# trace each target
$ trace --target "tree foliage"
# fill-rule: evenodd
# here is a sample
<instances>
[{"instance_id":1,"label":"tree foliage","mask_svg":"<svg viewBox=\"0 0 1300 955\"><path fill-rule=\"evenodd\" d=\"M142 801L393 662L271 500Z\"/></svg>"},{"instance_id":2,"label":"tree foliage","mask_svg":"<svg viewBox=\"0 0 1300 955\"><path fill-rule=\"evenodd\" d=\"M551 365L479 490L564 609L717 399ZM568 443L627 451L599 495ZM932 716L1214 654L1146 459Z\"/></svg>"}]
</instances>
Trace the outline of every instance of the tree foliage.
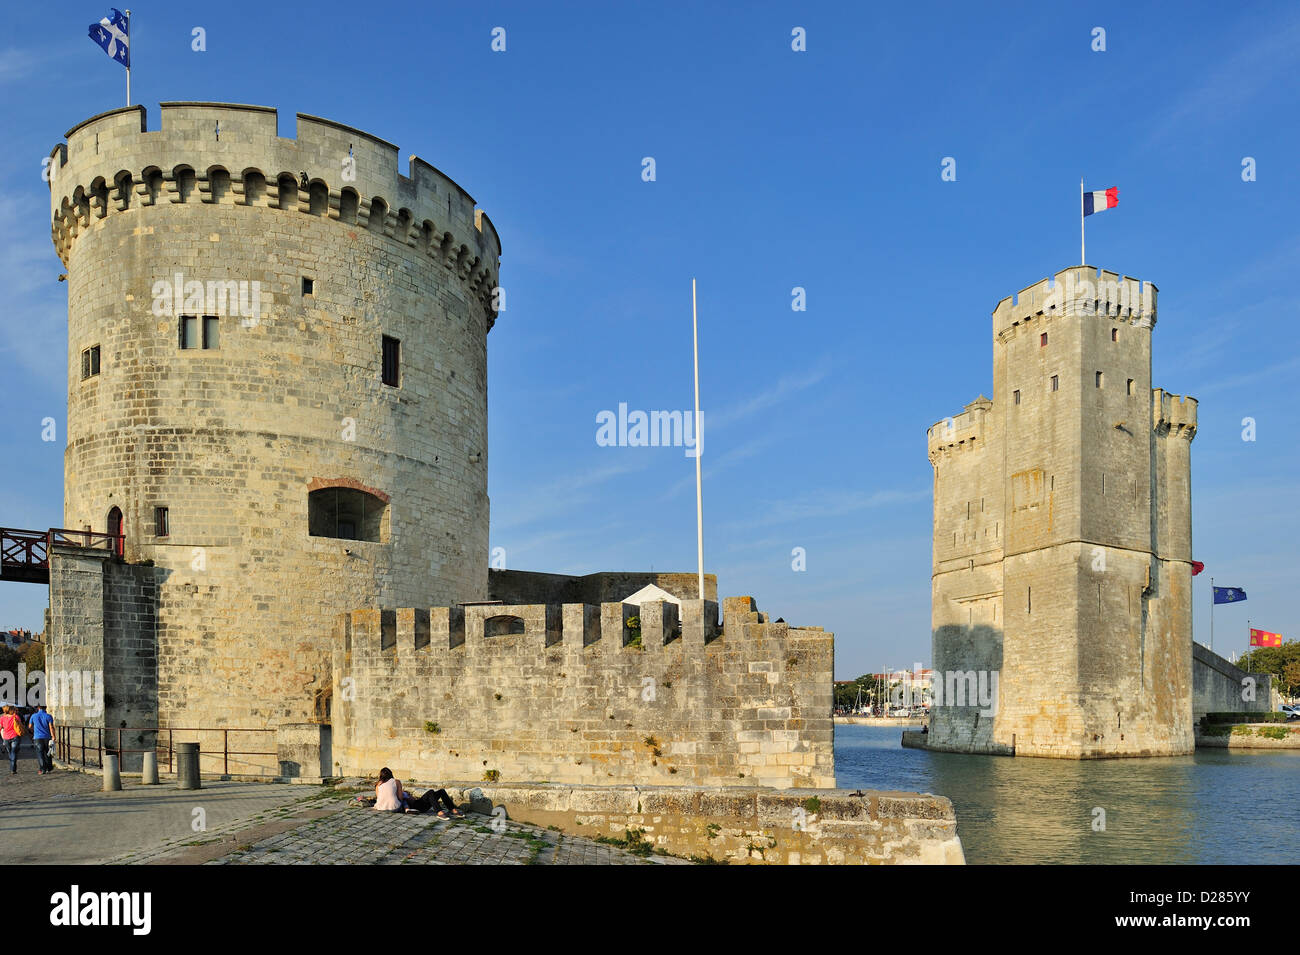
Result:
<instances>
[{"instance_id":1,"label":"tree foliage","mask_svg":"<svg viewBox=\"0 0 1300 955\"><path fill-rule=\"evenodd\" d=\"M1259 672L1272 674L1279 692L1286 696L1293 698L1300 695L1300 641L1289 641L1278 647L1258 647L1245 654L1235 664L1248 672Z\"/></svg>"}]
</instances>

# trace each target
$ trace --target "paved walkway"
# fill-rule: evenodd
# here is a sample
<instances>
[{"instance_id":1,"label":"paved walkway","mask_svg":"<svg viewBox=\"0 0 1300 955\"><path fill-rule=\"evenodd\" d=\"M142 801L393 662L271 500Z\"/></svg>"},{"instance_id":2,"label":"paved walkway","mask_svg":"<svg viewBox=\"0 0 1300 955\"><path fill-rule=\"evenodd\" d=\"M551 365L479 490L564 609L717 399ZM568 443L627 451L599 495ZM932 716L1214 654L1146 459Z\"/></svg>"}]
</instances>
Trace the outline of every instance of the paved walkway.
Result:
<instances>
[{"instance_id":1,"label":"paved walkway","mask_svg":"<svg viewBox=\"0 0 1300 955\"><path fill-rule=\"evenodd\" d=\"M166 776L158 787L141 787L137 777L124 776L122 792L102 793L100 776L65 770L37 777L34 761L21 760L18 775L0 774L0 859L9 864L347 864L600 865L689 864L686 860L635 853L625 848L530 825L473 814L462 820L441 820L437 816L375 812L354 802L355 792L310 785L205 780L200 791L181 791Z\"/></svg>"},{"instance_id":2,"label":"paved walkway","mask_svg":"<svg viewBox=\"0 0 1300 955\"><path fill-rule=\"evenodd\" d=\"M690 864L687 860L661 856L644 856L616 846L529 825L472 814L463 820L442 820L433 815L384 813L344 803L345 808L296 828L242 845L239 849L213 860L211 864L304 864L563 865L568 864L591 865Z\"/></svg>"},{"instance_id":3,"label":"paved walkway","mask_svg":"<svg viewBox=\"0 0 1300 955\"><path fill-rule=\"evenodd\" d=\"M147 853L165 843L201 840L232 826L247 826L278 815L291 814L320 802L320 786L204 781L202 790L178 791L174 781L165 778L160 786L145 787L129 777L124 778L122 792L102 793L100 776L60 770L37 777L33 763L20 764L20 773L10 776L6 762L0 783L0 859L9 864L99 864Z\"/></svg>"}]
</instances>

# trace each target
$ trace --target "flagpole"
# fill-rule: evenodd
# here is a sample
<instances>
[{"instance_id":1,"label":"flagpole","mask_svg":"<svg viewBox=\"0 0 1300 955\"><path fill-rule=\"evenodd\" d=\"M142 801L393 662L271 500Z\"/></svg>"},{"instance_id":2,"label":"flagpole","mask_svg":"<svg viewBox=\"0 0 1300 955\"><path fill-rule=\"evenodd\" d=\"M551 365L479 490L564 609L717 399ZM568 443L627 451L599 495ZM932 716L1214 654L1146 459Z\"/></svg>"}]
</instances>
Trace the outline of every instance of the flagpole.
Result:
<instances>
[{"instance_id":1,"label":"flagpole","mask_svg":"<svg viewBox=\"0 0 1300 955\"><path fill-rule=\"evenodd\" d=\"M1080 185L1080 214L1081 236L1081 266L1086 266L1086 251L1084 231L1084 221L1085 217L1084 210L1084 180L1081 176Z\"/></svg>"},{"instance_id":2,"label":"flagpole","mask_svg":"<svg viewBox=\"0 0 1300 955\"><path fill-rule=\"evenodd\" d=\"M704 449L702 423L699 419L699 312L695 304L695 279L690 279L690 325L695 355L695 555L698 561L699 585L699 599L705 600L705 496L699 473L699 456Z\"/></svg>"},{"instance_id":3,"label":"flagpole","mask_svg":"<svg viewBox=\"0 0 1300 955\"><path fill-rule=\"evenodd\" d=\"M703 557L701 461L702 447L702 424L700 416L698 350L698 317L696 295L696 281L693 277L692 284L694 370L695 427L695 459L697 502L697 541L698 591L701 602L706 599L704 584Z\"/></svg>"},{"instance_id":4,"label":"flagpole","mask_svg":"<svg viewBox=\"0 0 1300 955\"><path fill-rule=\"evenodd\" d=\"M122 10L126 15L126 59L127 63L126 70L126 105L131 105L131 68L130 64L131 56L131 14L130 10Z\"/></svg>"},{"instance_id":5,"label":"flagpole","mask_svg":"<svg viewBox=\"0 0 1300 955\"><path fill-rule=\"evenodd\" d=\"M1210 644L1209 648L1213 651L1214 618L1214 598L1215 594L1214 579L1212 576L1211 581L1211 625Z\"/></svg>"}]
</instances>

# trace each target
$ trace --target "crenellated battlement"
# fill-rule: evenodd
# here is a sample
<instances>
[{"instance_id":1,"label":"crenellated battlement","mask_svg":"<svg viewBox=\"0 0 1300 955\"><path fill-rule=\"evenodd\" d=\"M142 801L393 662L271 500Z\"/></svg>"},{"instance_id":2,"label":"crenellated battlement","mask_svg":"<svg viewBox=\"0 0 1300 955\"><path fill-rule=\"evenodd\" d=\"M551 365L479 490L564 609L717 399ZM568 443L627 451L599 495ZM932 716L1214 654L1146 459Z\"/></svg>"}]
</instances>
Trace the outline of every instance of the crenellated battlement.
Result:
<instances>
[{"instance_id":1,"label":"crenellated battlement","mask_svg":"<svg viewBox=\"0 0 1300 955\"><path fill-rule=\"evenodd\" d=\"M339 616L334 635L332 706L336 758L343 773L364 772L373 761L407 777L476 779L494 771L504 780L535 779L569 782L733 786L833 785L833 634L770 621L747 596L714 601L701 600L513 605L484 602L425 609L359 610Z\"/></svg>"},{"instance_id":2,"label":"crenellated battlement","mask_svg":"<svg viewBox=\"0 0 1300 955\"><path fill-rule=\"evenodd\" d=\"M1104 270L1095 270L1088 265L1065 269L1000 301L993 312L994 337L1002 338L1020 326L1046 316L1101 316L1152 329L1156 323L1157 288L1152 284Z\"/></svg>"},{"instance_id":3,"label":"crenellated battlement","mask_svg":"<svg viewBox=\"0 0 1300 955\"><path fill-rule=\"evenodd\" d=\"M406 176L398 170L398 146L346 125L298 113L296 139L279 137L275 108L234 104L175 102L162 104L160 129L148 131L144 106L128 107L96 115L73 127L51 152L52 238L60 258L67 265L79 234L114 213L189 203L263 207L316 216L415 248L459 277L488 312L489 329L495 318L493 291L498 285L500 240L490 220L463 188L426 161L410 155Z\"/></svg>"},{"instance_id":4,"label":"crenellated battlement","mask_svg":"<svg viewBox=\"0 0 1300 955\"><path fill-rule=\"evenodd\" d=\"M1174 434L1190 441L1194 439L1197 427L1198 400L1189 396L1176 395L1157 388L1152 390L1153 429L1160 435Z\"/></svg>"},{"instance_id":5,"label":"crenellated battlement","mask_svg":"<svg viewBox=\"0 0 1300 955\"><path fill-rule=\"evenodd\" d=\"M981 450L985 444L986 419L993 406L993 402L981 394L977 399L967 405L962 413L934 424L928 430L928 455L932 465L936 465L943 456L956 452Z\"/></svg>"}]
</instances>

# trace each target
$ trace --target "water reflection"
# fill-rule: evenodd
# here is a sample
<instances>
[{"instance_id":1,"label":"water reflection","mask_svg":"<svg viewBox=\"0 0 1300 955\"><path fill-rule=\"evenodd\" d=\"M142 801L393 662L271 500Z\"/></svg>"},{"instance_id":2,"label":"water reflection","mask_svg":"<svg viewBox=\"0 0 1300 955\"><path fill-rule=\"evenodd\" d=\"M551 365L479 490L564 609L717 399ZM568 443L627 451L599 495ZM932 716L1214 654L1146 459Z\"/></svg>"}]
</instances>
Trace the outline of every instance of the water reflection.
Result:
<instances>
[{"instance_id":1,"label":"water reflection","mask_svg":"<svg viewBox=\"0 0 1300 955\"><path fill-rule=\"evenodd\" d=\"M1160 863L1164 864L1293 863L1300 851L1300 752L1229 753L1224 750L1204 750L1186 757L1084 761L963 755L901 749L897 727L836 726L835 750L838 786L932 792L952 799L968 863ZM1105 831L1094 831L1097 809L1104 810Z\"/></svg>"}]
</instances>

